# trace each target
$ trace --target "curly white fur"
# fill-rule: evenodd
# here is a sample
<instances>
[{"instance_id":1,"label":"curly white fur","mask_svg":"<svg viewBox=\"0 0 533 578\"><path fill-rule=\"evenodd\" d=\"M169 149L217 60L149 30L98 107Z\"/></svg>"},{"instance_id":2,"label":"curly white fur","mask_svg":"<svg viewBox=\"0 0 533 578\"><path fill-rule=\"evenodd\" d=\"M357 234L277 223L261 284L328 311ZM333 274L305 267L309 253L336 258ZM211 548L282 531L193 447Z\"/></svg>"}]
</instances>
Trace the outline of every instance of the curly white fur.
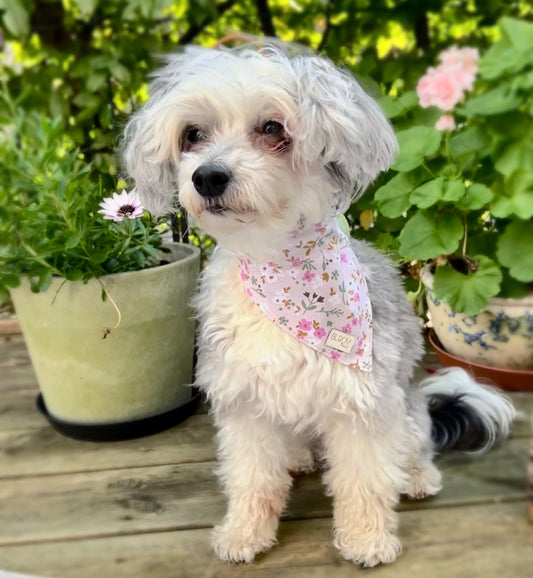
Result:
<instances>
[{"instance_id":1,"label":"curly white fur","mask_svg":"<svg viewBox=\"0 0 533 578\"><path fill-rule=\"evenodd\" d=\"M159 213L172 208L179 190L179 200L199 226L216 238L219 244L204 275L196 304L200 321L197 383L207 394L218 431L219 476L228 497L228 515L212 536L215 550L223 560L248 562L275 543L277 525L291 486L291 472L311 470L316 452L325 465L325 483L334 500L334 540L343 557L366 567L393 561L402 549L396 534L398 520L394 509L401 493L419 498L440 490L440 474L431 461L436 448L432 439L427 394L451 393L442 387L447 374L432 377L425 392L409 388L414 368L424 352L419 323L405 299L401 281L389 261L366 244L353 240L353 247L366 277L373 309L373 372L357 372L316 353L274 325L245 294L239 274L237 255L260 261L275 259L292 229L303 222L312 223L327 219L333 210L343 210L393 159L396 148L394 133L380 110L349 74L336 68L328 60L307 55L287 56L278 50L215 51L193 48L170 58L153 80L150 100L132 119L126 130L125 160L147 207ZM484 449L507 432L514 412L495 391L483 390L481 411L490 440ZM197 168L207 166L222 167L230 177L226 190L214 199L201 194L192 179ZM479 387L464 373L454 381L452 396L479 395ZM264 127L273 120L284 128L272 138Z\"/></svg>"}]
</instances>

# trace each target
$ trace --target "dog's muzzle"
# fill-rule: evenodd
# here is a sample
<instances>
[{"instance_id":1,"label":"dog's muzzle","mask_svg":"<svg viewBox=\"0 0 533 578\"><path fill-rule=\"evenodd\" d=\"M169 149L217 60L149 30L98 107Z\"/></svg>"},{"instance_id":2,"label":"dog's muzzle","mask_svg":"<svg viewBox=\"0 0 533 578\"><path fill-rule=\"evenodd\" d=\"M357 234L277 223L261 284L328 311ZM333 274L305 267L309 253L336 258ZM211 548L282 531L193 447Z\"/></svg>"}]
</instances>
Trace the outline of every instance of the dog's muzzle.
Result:
<instances>
[{"instance_id":1,"label":"dog's muzzle","mask_svg":"<svg viewBox=\"0 0 533 578\"><path fill-rule=\"evenodd\" d=\"M209 164L199 166L192 175L192 180L195 188L202 197L209 198L213 198L221 196L225 191L231 179L231 172L226 168L219 165Z\"/></svg>"}]
</instances>

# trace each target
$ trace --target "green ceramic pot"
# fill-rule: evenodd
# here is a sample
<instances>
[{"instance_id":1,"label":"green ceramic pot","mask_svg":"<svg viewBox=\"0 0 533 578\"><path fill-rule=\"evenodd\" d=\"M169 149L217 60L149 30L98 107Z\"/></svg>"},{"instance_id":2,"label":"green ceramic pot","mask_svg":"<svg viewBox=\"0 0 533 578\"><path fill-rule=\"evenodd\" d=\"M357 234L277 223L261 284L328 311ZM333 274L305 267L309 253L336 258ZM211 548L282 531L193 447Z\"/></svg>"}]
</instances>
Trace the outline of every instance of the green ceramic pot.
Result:
<instances>
[{"instance_id":1,"label":"green ceramic pot","mask_svg":"<svg viewBox=\"0 0 533 578\"><path fill-rule=\"evenodd\" d=\"M191 397L194 343L194 322L190 302L196 288L201 254L196 247L175 243L170 245L169 264L139 271L103 276L100 281L119 308L122 316L121 324L103 340L104 328L114 327L118 315L109 299L102 300L102 285L95 278L85 284L56 278L45 293L32 294L27 279L11 293L37 378L48 412L55 418L73 423L92 424L127 422L160 414L181 405Z\"/></svg>"}]
</instances>

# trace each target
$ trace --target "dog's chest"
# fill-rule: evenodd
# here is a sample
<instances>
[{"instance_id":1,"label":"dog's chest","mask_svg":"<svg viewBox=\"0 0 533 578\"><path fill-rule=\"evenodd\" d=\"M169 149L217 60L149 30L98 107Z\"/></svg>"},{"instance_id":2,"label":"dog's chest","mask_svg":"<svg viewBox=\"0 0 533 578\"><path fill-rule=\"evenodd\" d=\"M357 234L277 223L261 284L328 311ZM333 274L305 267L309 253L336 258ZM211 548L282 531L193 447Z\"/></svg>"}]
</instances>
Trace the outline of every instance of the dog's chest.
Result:
<instances>
[{"instance_id":1,"label":"dog's chest","mask_svg":"<svg viewBox=\"0 0 533 578\"><path fill-rule=\"evenodd\" d=\"M316 424L320 414L328 409L341 411L357 397L364 396L365 388L361 387L361 373L334 362L301 343L275 325L246 294L241 280L238 265L222 251L213 260L205 274L197 304L200 320L200 355L198 367L198 383L208 394L215 406L224 406L238 402L253 406L253 410L291 424L306 422Z\"/></svg>"},{"instance_id":2,"label":"dog's chest","mask_svg":"<svg viewBox=\"0 0 533 578\"><path fill-rule=\"evenodd\" d=\"M241 367L256 372L277 374L285 371L304 355L301 351L306 348L274 324L247 295L241 279L238 262L224 254L214 258L204 277L198 305L201 327L201 340L212 349L223 354L223 364L236 362Z\"/></svg>"}]
</instances>

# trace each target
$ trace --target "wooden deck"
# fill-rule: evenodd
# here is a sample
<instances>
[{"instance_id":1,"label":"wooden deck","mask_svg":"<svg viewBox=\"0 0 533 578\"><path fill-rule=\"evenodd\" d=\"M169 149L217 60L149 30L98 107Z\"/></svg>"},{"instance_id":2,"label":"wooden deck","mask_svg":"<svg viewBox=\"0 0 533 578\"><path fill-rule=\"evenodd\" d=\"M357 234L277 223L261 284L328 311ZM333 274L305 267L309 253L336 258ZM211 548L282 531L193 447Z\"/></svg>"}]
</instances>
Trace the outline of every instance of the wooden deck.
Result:
<instances>
[{"instance_id":1,"label":"wooden deck","mask_svg":"<svg viewBox=\"0 0 533 578\"><path fill-rule=\"evenodd\" d=\"M143 439L113 443L78 442L58 435L35 410L37 385L22 338L0 339L0 572L18 572L52 578L155 578L252 577L256 578L343 577L363 572L381 578L477 578L524 578L533 576L533 526L526 521L526 477L533 395L512 394L515 404L522 410L512 438L482 458L450 453L439 460L444 474L444 489L438 497L419 502L404 502L399 506L404 553L394 565L363 571L340 559L331 544L331 500L324 496L318 474L296 479L291 500L279 532L279 545L249 566L233 566L217 561L209 546L210 529L223 517L225 502L213 475L215 451L210 417L201 412L171 430Z\"/></svg>"}]
</instances>

